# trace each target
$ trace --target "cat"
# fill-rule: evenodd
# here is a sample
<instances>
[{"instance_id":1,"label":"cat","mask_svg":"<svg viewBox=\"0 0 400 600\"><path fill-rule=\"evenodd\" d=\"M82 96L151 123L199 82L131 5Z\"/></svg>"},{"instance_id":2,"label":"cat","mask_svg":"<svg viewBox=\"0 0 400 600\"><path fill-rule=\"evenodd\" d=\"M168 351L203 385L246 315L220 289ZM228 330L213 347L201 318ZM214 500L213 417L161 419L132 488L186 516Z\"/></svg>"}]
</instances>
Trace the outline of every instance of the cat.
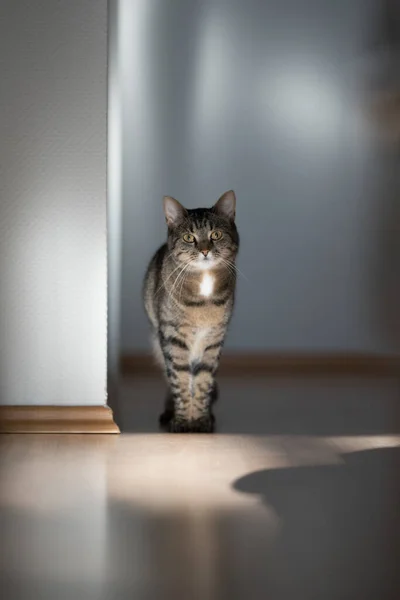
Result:
<instances>
[{"instance_id":1,"label":"cat","mask_svg":"<svg viewBox=\"0 0 400 600\"><path fill-rule=\"evenodd\" d=\"M215 377L228 325L232 315L235 297L236 277L235 263L239 247L239 237L235 222L236 210L236 199L234 191L230 190L222 195L212 208L186 209L174 198L165 195L163 200L164 210L168 231L167 242L159 248L150 262L145 276L143 292L145 309L151 324L155 357L165 374L168 384L168 393L164 411L160 418L160 424L171 432L180 433L192 432L207 433L214 431L215 419L211 408L217 396Z\"/></svg>"}]
</instances>

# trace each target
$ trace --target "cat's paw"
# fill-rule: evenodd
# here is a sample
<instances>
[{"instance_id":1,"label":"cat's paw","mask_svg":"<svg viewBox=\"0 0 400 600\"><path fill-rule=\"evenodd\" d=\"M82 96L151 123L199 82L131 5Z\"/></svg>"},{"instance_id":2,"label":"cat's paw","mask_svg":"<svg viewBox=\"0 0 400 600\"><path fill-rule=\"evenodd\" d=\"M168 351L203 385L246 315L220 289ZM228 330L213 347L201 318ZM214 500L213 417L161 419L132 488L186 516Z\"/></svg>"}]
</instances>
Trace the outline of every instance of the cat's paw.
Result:
<instances>
[{"instance_id":1,"label":"cat's paw","mask_svg":"<svg viewBox=\"0 0 400 600\"><path fill-rule=\"evenodd\" d=\"M170 433L188 433L192 430L190 428L191 422L178 417L173 417L168 423L168 428Z\"/></svg>"},{"instance_id":2,"label":"cat's paw","mask_svg":"<svg viewBox=\"0 0 400 600\"><path fill-rule=\"evenodd\" d=\"M176 417L170 420L168 425L170 433L211 433L214 431L215 419L213 415L207 415L198 419L190 421L181 419Z\"/></svg>"},{"instance_id":3,"label":"cat's paw","mask_svg":"<svg viewBox=\"0 0 400 600\"><path fill-rule=\"evenodd\" d=\"M191 422L191 432L198 433L211 433L214 431L215 423L215 417L211 414L212 415L207 415Z\"/></svg>"}]
</instances>

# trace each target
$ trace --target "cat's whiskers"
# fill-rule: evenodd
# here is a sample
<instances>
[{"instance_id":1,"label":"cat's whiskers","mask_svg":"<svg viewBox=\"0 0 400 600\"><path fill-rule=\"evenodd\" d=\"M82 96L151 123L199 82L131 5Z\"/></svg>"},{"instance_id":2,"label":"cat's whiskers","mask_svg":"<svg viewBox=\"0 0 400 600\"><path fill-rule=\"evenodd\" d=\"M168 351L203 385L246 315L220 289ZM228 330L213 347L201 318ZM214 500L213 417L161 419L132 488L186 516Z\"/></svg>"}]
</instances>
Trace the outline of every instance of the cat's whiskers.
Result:
<instances>
[{"instance_id":1,"label":"cat's whiskers","mask_svg":"<svg viewBox=\"0 0 400 600\"><path fill-rule=\"evenodd\" d=\"M239 274L240 275L247 281L249 281L249 280L245 275L237 266L237 265L228 259L226 259L220 256L217 257L229 268L230 266L234 271L234 272Z\"/></svg>"},{"instance_id":2,"label":"cat's whiskers","mask_svg":"<svg viewBox=\"0 0 400 600\"><path fill-rule=\"evenodd\" d=\"M189 272L186 270L182 278L182 282L180 288L179 295L179 300L178 298L179 303L181 301L181 297L183 289L183 287L187 278ZM188 264L192 264L190 263L195 261L192 261Z\"/></svg>"},{"instance_id":3,"label":"cat's whiskers","mask_svg":"<svg viewBox=\"0 0 400 600\"><path fill-rule=\"evenodd\" d=\"M185 272L191 264L194 261L189 261L188 263L184 264L184 265L181 270L178 274L172 285L171 289L169 293L169 298L172 298L172 296L174 292L178 285L178 283L184 276Z\"/></svg>"},{"instance_id":4,"label":"cat's whiskers","mask_svg":"<svg viewBox=\"0 0 400 600\"><path fill-rule=\"evenodd\" d=\"M225 266L232 277L235 277L236 275L236 270L232 264L227 261L223 258L222 257L218 257Z\"/></svg>"},{"instance_id":5,"label":"cat's whiskers","mask_svg":"<svg viewBox=\"0 0 400 600\"><path fill-rule=\"evenodd\" d=\"M174 291L176 287L180 277L185 270L187 266L187 264L184 264L178 274L173 281L170 289L168 294L168 298L171 299L173 296Z\"/></svg>"},{"instance_id":6,"label":"cat's whiskers","mask_svg":"<svg viewBox=\"0 0 400 600\"><path fill-rule=\"evenodd\" d=\"M164 282L155 293L155 296L164 288L169 280L176 271L180 268L181 268L181 264L178 264L174 269L168 276L166 280Z\"/></svg>"},{"instance_id":7,"label":"cat's whiskers","mask_svg":"<svg viewBox=\"0 0 400 600\"><path fill-rule=\"evenodd\" d=\"M177 293L178 299L179 302L180 300L181 293L182 291L182 287L187 276L187 274L188 268L192 261L188 261L190 262L185 265L185 267L181 272L177 278L176 283L176 285L174 288L176 287L177 290L179 284L180 284L179 293Z\"/></svg>"}]
</instances>

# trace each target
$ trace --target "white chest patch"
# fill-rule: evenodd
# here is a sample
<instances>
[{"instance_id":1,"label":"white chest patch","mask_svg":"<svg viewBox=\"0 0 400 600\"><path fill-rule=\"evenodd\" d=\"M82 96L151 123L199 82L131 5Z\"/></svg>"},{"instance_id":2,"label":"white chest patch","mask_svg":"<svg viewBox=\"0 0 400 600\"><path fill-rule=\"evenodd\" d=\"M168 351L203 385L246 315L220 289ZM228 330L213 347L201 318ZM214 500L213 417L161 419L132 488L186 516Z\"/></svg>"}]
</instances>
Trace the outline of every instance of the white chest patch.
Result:
<instances>
[{"instance_id":1,"label":"white chest patch","mask_svg":"<svg viewBox=\"0 0 400 600\"><path fill-rule=\"evenodd\" d=\"M214 286L214 279L207 271L203 276L201 281L200 284L200 288L199 292L201 296L205 297L209 297L213 292Z\"/></svg>"}]
</instances>

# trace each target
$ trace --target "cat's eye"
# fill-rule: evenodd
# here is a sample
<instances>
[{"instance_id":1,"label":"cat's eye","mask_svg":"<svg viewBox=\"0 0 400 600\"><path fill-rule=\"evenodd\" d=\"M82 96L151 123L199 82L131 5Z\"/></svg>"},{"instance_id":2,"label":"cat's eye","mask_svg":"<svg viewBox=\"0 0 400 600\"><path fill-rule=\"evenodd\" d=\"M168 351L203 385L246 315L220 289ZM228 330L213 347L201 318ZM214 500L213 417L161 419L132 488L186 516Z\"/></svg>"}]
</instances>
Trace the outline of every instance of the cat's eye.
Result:
<instances>
[{"instance_id":1,"label":"cat's eye","mask_svg":"<svg viewBox=\"0 0 400 600\"><path fill-rule=\"evenodd\" d=\"M211 233L211 239L215 241L220 240L222 237L222 232L217 230Z\"/></svg>"},{"instance_id":2,"label":"cat's eye","mask_svg":"<svg viewBox=\"0 0 400 600\"><path fill-rule=\"evenodd\" d=\"M191 234L186 234L183 236L183 240L187 243L194 243L195 239L193 235Z\"/></svg>"}]
</instances>

